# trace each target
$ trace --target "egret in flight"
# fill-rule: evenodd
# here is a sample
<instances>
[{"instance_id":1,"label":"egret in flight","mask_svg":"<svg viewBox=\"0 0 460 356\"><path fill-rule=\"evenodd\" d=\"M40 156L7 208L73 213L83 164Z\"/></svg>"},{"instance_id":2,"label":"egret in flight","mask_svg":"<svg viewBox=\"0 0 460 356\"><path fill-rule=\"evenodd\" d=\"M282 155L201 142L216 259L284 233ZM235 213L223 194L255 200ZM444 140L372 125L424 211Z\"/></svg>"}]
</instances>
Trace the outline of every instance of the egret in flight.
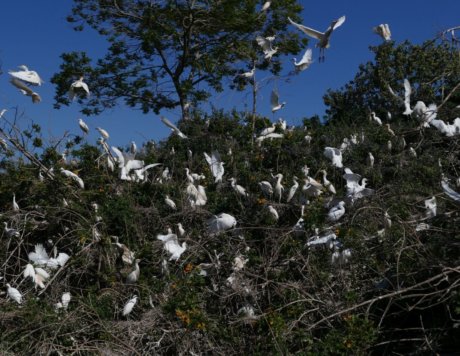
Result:
<instances>
[{"instance_id":1,"label":"egret in flight","mask_svg":"<svg viewBox=\"0 0 460 356\"><path fill-rule=\"evenodd\" d=\"M319 41L316 45L316 47L320 48L320 54L319 61L324 63L324 50L330 46L330 37L333 31L342 25L347 17L343 16L338 19L334 20L326 30L324 33L305 26L297 23L293 21L288 17L289 22L307 35L316 39Z\"/></svg>"}]
</instances>

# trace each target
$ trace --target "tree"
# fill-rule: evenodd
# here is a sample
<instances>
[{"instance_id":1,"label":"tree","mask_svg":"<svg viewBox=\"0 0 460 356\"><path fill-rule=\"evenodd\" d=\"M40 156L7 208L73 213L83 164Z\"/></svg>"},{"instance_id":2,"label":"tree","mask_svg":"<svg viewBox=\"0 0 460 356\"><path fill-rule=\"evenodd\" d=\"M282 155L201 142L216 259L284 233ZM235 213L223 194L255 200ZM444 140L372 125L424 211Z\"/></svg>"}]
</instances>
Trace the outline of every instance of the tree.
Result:
<instances>
[{"instance_id":1,"label":"tree","mask_svg":"<svg viewBox=\"0 0 460 356\"><path fill-rule=\"evenodd\" d=\"M84 75L91 84L92 95L89 101L78 100L84 107L83 112L87 114L98 114L105 108L113 107L122 99L128 106L141 108L145 114L151 111L158 113L161 109L180 107L183 117L187 117L188 107L208 99L212 91L222 92L224 78L233 77L244 68L256 67L277 74L281 71L280 55L299 53L301 41L298 33L287 31L287 16L297 18L302 7L294 0L280 0L272 3L267 11L261 11L261 4L256 0L244 1L239 0L211 1L195 0L163 1L138 0L134 1L110 0L75 0L69 22L75 25L75 30L83 30L85 25L90 27L106 38L110 45L106 55L94 64L85 52L63 53L60 71L51 80L57 87L55 99L57 108L70 103L67 93L70 84L77 76ZM276 35L277 52L271 60L267 59L258 60L261 50L255 40L257 35Z\"/></svg>"}]
</instances>

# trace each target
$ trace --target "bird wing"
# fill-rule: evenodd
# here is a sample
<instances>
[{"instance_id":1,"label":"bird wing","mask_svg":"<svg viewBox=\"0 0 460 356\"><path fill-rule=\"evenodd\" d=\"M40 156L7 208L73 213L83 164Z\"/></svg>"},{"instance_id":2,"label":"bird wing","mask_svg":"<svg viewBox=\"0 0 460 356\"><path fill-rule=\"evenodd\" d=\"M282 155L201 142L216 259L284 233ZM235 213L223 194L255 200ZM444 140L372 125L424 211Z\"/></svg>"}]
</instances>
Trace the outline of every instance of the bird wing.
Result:
<instances>
[{"instance_id":1,"label":"bird wing","mask_svg":"<svg viewBox=\"0 0 460 356\"><path fill-rule=\"evenodd\" d=\"M279 96L277 92L278 91L272 90L270 100L272 108L273 107L275 107L279 105Z\"/></svg>"},{"instance_id":2,"label":"bird wing","mask_svg":"<svg viewBox=\"0 0 460 356\"><path fill-rule=\"evenodd\" d=\"M261 36L257 36L256 39L257 42L259 46L261 46L264 52L271 50L271 45L270 41L269 41L265 38Z\"/></svg>"},{"instance_id":3,"label":"bird wing","mask_svg":"<svg viewBox=\"0 0 460 356\"><path fill-rule=\"evenodd\" d=\"M308 48L305 52L299 64L304 64L311 63L312 61L312 49L310 48Z\"/></svg>"},{"instance_id":4,"label":"bird wing","mask_svg":"<svg viewBox=\"0 0 460 356\"><path fill-rule=\"evenodd\" d=\"M326 31L326 32L331 31L331 32L339 27L345 22L346 16L343 16L338 19L333 21L329 27Z\"/></svg>"},{"instance_id":5,"label":"bird wing","mask_svg":"<svg viewBox=\"0 0 460 356\"><path fill-rule=\"evenodd\" d=\"M297 23L293 21L288 17L288 19L290 22L290 23L309 36L314 38L320 40L324 37L324 33L321 32L305 26ZM341 24L340 22L339 27Z\"/></svg>"},{"instance_id":6,"label":"bird wing","mask_svg":"<svg viewBox=\"0 0 460 356\"><path fill-rule=\"evenodd\" d=\"M160 119L165 125L169 127L174 131L182 138L187 138L187 136L180 131L177 127L166 118L162 116L160 116Z\"/></svg>"},{"instance_id":7,"label":"bird wing","mask_svg":"<svg viewBox=\"0 0 460 356\"><path fill-rule=\"evenodd\" d=\"M125 163L125 159L123 154L117 147L113 146L111 147L115 154L116 154L119 168L120 168L124 167Z\"/></svg>"},{"instance_id":8,"label":"bird wing","mask_svg":"<svg viewBox=\"0 0 460 356\"><path fill-rule=\"evenodd\" d=\"M39 76L37 72L33 71L25 70L21 71L17 71L15 72L13 71L9 71L9 74L13 77L21 80L33 85L38 85L40 86L43 82L42 80Z\"/></svg>"}]
</instances>

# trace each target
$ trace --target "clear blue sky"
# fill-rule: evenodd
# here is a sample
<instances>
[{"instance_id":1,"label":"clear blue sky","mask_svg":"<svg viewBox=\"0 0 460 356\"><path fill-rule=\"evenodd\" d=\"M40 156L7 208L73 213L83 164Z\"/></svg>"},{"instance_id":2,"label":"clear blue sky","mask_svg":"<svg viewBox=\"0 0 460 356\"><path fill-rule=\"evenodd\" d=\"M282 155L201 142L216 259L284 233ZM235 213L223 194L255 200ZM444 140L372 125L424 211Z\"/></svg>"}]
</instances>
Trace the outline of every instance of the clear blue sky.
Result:
<instances>
[{"instance_id":1,"label":"clear blue sky","mask_svg":"<svg viewBox=\"0 0 460 356\"><path fill-rule=\"evenodd\" d=\"M331 36L331 47L327 50L325 63L318 63L318 51L314 48L315 63L288 83L278 82L280 99L288 104L273 118L284 117L290 125L298 125L302 117L317 114L321 116L325 113L322 97L328 88L339 88L353 78L360 64L372 59L368 46L378 44L383 40L372 32L372 27L382 23L389 23L393 38L397 44L407 39L414 43L419 43L432 38L440 31L460 24L460 0L437 1L389 0L380 2L361 0L346 1L330 0L321 2L300 1L304 5L303 24L324 31L333 19L346 15L346 22ZM2 0L0 30L3 35L0 45L0 57L3 74L0 78L0 109L10 109L6 116L12 119L13 110L16 106L23 115L21 127L25 126L32 120L41 125L45 136L51 140L60 138L64 131L81 134L78 126L79 108L78 103L58 110L53 109L54 88L50 81L51 76L59 70L60 53L72 51L86 51L93 59L103 55L106 44L103 38L88 29L83 32L74 32L65 19L70 13L72 1L24 1ZM156 114L145 115L138 111L120 106L99 116L83 118L93 130L87 140L94 143L98 136L94 128L100 125L111 134L111 144L125 146L133 139L139 144L150 139L161 140L169 134L169 130L159 120ZM37 89L43 100L40 104L32 104L31 99L20 94L9 82L8 70L14 69L23 63L40 74L46 83ZM235 107L240 110L251 107L251 96L228 90L211 98L215 106L228 108ZM258 111L271 119L269 96L272 84L260 91ZM174 122L180 117L178 111L164 111L164 115ZM269 74L258 73L258 80ZM291 69L292 63L286 63L286 68ZM314 46L316 40L311 40L309 46Z\"/></svg>"}]
</instances>

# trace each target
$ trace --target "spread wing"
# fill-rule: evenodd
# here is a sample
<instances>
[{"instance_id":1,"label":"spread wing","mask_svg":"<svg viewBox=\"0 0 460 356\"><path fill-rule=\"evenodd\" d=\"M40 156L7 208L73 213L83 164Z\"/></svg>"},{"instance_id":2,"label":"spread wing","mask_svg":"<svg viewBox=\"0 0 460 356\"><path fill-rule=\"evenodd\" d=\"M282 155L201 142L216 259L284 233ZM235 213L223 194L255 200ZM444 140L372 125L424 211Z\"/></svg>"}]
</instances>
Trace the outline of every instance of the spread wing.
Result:
<instances>
[{"instance_id":1,"label":"spread wing","mask_svg":"<svg viewBox=\"0 0 460 356\"><path fill-rule=\"evenodd\" d=\"M342 25L345 22L346 16L343 16L338 19L333 21L329 27L326 32L330 30L331 31L335 30L336 29Z\"/></svg>"},{"instance_id":2,"label":"spread wing","mask_svg":"<svg viewBox=\"0 0 460 356\"><path fill-rule=\"evenodd\" d=\"M309 36L314 38L320 40L324 37L324 33L321 32L305 26L297 23L293 21L288 17L289 22L303 32ZM345 19L345 17L343 17L343 19L342 24ZM341 23L337 26L336 24L336 28L337 27L341 25Z\"/></svg>"}]
</instances>

